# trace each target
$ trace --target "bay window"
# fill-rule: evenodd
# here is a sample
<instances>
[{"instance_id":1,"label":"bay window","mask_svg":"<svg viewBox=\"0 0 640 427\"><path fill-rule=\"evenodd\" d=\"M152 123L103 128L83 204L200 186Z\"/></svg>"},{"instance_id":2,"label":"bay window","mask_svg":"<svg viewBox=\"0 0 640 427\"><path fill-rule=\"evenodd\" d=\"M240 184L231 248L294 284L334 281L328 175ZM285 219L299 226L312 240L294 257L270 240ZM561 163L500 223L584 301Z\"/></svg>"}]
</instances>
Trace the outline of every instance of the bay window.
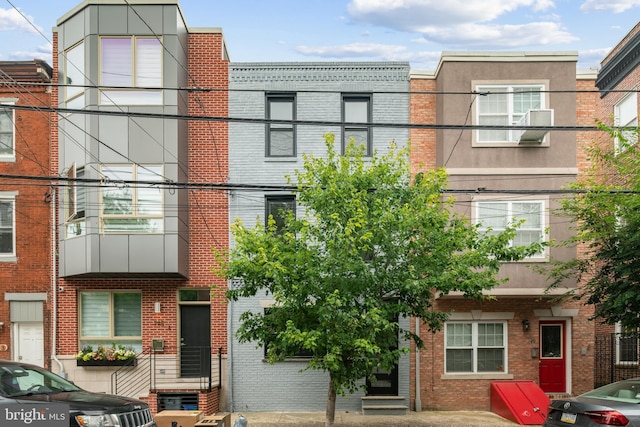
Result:
<instances>
[{"instance_id":1,"label":"bay window","mask_svg":"<svg viewBox=\"0 0 640 427\"><path fill-rule=\"evenodd\" d=\"M101 50L100 59L100 83L103 88L101 94L101 103L106 104L145 105L143 104L156 105L162 104L162 43L157 37L137 37L102 37L100 46Z\"/></svg>"},{"instance_id":2,"label":"bay window","mask_svg":"<svg viewBox=\"0 0 640 427\"><path fill-rule=\"evenodd\" d=\"M163 181L162 166L125 164L127 165L102 165L101 174L106 183L101 190L101 228L103 233L160 233L164 232L163 203L163 193L161 187Z\"/></svg>"}]
</instances>

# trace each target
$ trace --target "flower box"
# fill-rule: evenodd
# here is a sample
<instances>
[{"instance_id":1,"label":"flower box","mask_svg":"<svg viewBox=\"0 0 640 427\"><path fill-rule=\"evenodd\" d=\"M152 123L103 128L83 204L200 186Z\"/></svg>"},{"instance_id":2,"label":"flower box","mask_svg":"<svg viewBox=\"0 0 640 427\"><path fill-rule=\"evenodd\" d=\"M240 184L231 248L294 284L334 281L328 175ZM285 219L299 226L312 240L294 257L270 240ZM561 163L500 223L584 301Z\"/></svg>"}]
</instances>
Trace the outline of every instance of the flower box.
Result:
<instances>
[{"instance_id":1,"label":"flower box","mask_svg":"<svg viewBox=\"0 0 640 427\"><path fill-rule=\"evenodd\" d=\"M136 366L138 360L134 358L135 359L119 360L80 360L82 359L77 360L77 366L100 366L104 367L115 366Z\"/></svg>"}]
</instances>

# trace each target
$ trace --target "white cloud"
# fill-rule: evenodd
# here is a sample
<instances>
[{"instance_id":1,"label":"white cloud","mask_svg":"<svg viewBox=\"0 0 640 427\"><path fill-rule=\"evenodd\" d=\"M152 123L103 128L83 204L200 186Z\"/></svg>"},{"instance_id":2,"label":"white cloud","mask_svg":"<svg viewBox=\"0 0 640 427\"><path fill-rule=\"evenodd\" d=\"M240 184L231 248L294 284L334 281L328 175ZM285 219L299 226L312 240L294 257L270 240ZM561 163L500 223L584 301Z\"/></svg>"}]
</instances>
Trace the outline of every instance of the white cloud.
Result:
<instances>
[{"instance_id":1,"label":"white cloud","mask_svg":"<svg viewBox=\"0 0 640 427\"><path fill-rule=\"evenodd\" d=\"M33 23L33 18L29 16L24 16L15 9L0 9L0 31L8 31L19 30L34 33L42 32L42 28Z\"/></svg>"},{"instance_id":2,"label":"white cloud","mask_svg":"<svg viewBox=\"0 0 640 427\"><path fill-rule=\"evenodd\" d=\"M587 0L580 6L580 10L584 12L603 11L611 11L615 13L621 13L634 7L640 6L640 0Z\"/></svg>"},{"instance_id":3,"label":"white cloud","mask_svg":"<svg viewBox=\"0 0 640 427\"><path fill-rule=\"evenodd\" d=\"M433 63L437 62L441 55L441 51L427 51L419 52L409 51L406 46L371 43L353 43L349 44L328 46L300 46L296 47L296 51L304 55L325 58L337 59L350 58L369 58L378 60L397 61L405 61L415 63Z\"/></svg>"},{"instance_id":4,"label":"white cloud","mask_svg":"<svg viewBox=\"0 0 640 427\"><path fill-rule=\"evenodd\" d=\"M490 47L515 48L526 46L542 46L556 44L562 44L574 42L577 38L561 28L559 24L551 22L542 22L518 25L485 25L472 23L468 24L463 24L445 28L441 27L431 27L421 29L424 36L431 40L452 45L458 45Z\"/></svg>"},{"instance_id":5,"label":"white cloud","mask_svg":"<svg viewBox=\"0 0 640 427\"><path fill-rule=\"evenodd\" d=\"M522 7L529 7L536 11L542 11L554 6L553 0L411 0L352 0L348 7L348 11L352 19L356 22L374 24L398 30L412 32L417 31L426 26L445 26L475 22L489 22L508 12L511 12Z\"/></svg>"}]
</instances>

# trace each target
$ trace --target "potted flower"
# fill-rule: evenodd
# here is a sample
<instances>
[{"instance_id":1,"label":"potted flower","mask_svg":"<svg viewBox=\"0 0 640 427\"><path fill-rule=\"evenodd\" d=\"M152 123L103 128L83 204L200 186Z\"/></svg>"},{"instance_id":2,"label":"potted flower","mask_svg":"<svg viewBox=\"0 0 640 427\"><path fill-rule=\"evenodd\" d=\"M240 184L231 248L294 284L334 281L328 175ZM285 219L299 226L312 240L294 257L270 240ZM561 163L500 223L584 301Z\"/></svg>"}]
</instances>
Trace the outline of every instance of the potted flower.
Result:
<instances>
[{"instance_id":1,"label":"potted flower","mask_svg":"<svg viewBox=\"0 0 640 427\"><path fill-rule=\"evenodd\" d=\"M84 345L81 349L75 356L78 366L120 366L129 365L134 366L136 361L136 352L130 347L126 347L120 344L112 343L110 346L99 344L95 350L92 345Z\"/></svg>"}]
</instances>

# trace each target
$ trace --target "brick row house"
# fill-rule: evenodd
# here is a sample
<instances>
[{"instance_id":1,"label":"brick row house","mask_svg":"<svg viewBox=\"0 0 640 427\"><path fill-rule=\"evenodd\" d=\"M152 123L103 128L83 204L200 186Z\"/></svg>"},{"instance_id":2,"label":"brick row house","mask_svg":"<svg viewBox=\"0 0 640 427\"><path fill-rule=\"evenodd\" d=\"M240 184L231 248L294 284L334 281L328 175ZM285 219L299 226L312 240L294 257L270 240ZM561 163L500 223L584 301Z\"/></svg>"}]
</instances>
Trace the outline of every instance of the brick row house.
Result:
<instances>
[{"instance_id":1,"label":"brick row house","mask_svg":"<svg viewBox=\"0 0 640 427\"><path fill-rule=\"evenodd\" d=\"M286 185L285 176L302 166L302 153L323 154L325 133L333 133L340 145L351 135L366 144L368 154L411 142L412 172L446 166L457 209L475 223L499 228L514 217L527 219L512 244L567 239L571 223L554 213L560 197L556 192L575 179L588 163L583 148L595 135L579 129L612 110L633 120L632 101L613 92L599 98L595 88L637 88L637 67L624 60L638 50L638 26L603 62L602 73L578 71L576 52L443 52L436 71L411 70L407 62L230 63L221 28L189 28L177 0L85 0L59 19L53 33L53 68L31 68L30 79L36 83L53 82L51 94L42 85L3 86L3 103L37 105L23 96L37 94L43 104L60 108L56 115L5 109L0 119L0 145L13 122L14 155L0 151L0 174L59 175L59 191L2 180L0 194L0 275L5 299L0 306L0 357L20 359L25 344L42 347L41 363L88 389L146 398L154 410L199 408L208 414L219 411L325 410L327 377L319 372L300 372L304 358L268 365L262 348L234 339L242 311L264 312L273 302L265 295L229 303L222 295L227 284L212 274L213 251L233 246L228 225L238 217L249 227L283 208L296 210L294 193L257 187ZM594 387L594 323L589 321L593 309L576 301L559 301L545 292L547 281L531 267L547 265L551 258L566 260L579 255L579 249L550 247L528 260L505 264L500 276L509 281L486 293L494 298L478 303L453 294L436 299L437 308L453 313L441 332L432 333L416 318L400 321L423 337L425 348L403 357L393 372L379 373L380 385L337 401L337 410L359 410L366 395L387 395L409 409L491 409L490 390L494 381L535 381L549 396L580 393ZM78 351L113 345L131 348L138 354L130 366L76 360ZM632 69L623 80L608 79L624 67ZM580 285L568 280L563 287L570 289ZM376 123L393 123L395 127L371 126ZM533 124L543 129L516 128Z\"/></svg>"},{"instance_id":2,"label":"brick row house","mask_svg":"<svg viewBox=\"0 0 640 427\"><path fill-rule=\"evenodd\" d=\"M51 292L53 272L52 250L54 231L51 213L55 190L44 181L31 181L27 177L51 175L50 155L51 127L49 112L52 95L50 85L52 74L51 66L42 60L0 62L0 116L0 220L0 290L2 297L0 304L0 358L22 360L42 366L48 365L48 356L52 351L55 326L52 322L53 301Z\"/></svg>"},{"instance_id":3,"label":"brick row house","mask_svg":"<svg viewBox=\"0 0 640 427\"><path fill-rule=\"evenodd\" d=\"M170 0L121 2L88 0L80 4L58 19L54 32L54 79L60 87L54 94L54 104L61 109L53 137L58 173L66 179L58 212L58 316L59 333L56 354L63 373L78 385L94 390L147 398L153 410L199 408L209 414L224 406L221 380L227 351L226 306L222 293L211 294L210 287L227 285L209 273L213 260L212 248L228 248L228 213L226 193L208 184L225 182L228 176L227 123L203 118L227 116L228 57L220 28L189 28L177 2ZM97 362L77 361L74 355L83 349L113 346L133 349L138 355L134 367L96 366ZM187 116L202 116L201 120L187 120ZM223 91L198 90L205 87Z\"/></svg>"}]
</instances>

